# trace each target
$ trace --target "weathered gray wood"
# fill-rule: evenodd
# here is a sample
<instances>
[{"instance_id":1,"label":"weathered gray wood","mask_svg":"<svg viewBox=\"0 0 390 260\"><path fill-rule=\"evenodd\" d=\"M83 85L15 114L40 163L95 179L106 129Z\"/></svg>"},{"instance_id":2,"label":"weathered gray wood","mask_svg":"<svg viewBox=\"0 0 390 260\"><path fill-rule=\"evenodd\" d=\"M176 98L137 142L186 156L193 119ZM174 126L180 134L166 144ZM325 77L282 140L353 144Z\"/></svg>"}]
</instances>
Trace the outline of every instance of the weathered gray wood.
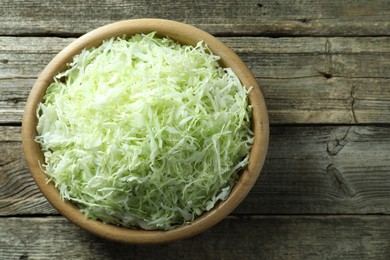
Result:
<instances>
[{"instance_id":1,"label":"weathered gray wood","mask_svg":"<svg viewBox=\"0 0 390 260\"><path fill-rule=\"evenodd\" d=\"M362 214L381 213L390 214L390 149L390 127L360 127L356 126L348 127L305 127L271 127L270 146L266 163L258 181L250 194L237 210L237 212L248 214L254 213L263 214Z\"/></svg>"},{"instance_id":2,"label":"weathered gray wood","mask_svg":"<svg viewBox=\"0 0 390 260\"><path fill-rule=\"evenodd\" d=\"M21 128L8 126L8 127L1 126L0 129L0 216L8 215L31 214L45 214L56 213L56 212L42 195L33 180L30 173L27 168L24 160L21 142Z\"/></svg>"},{"instance_id":3,"label":"weathered gray wood","mask_svg":"<svg viewBox=\"0 0 390 260\"><path fill-rule=\"evenodd\" d=\"M35 0L26 2L1 0L0 5L0 35L45 35L49 34L68 35L80 34L105 24L119 20L134 18L162 18L180 21L195 25L214 34L241 35L347 35L389 35L390 13L390 5L387 0L341 1L311 0L295 1L281 0L277 1L267 0L257 1L253 0L243 1L207 1L203 0L195 1L145 1L120 1L104 0L94 1L90 0L81 2L76 0L60 1L43 1Z\"/></svg>"},{"instance_id":4,"label":"weathered gray wood","mask_svg":"<svg viewBox=\"0 0 390 260\"><path fill-rule=\"evenodd\" d=\"M23 78L11 77L9 78L0 79L0 123L20 123L21 121L24 108L28 95L33 84L34 84L35 78Z\"/></svg>"},{"instance_id":5,"label":"weathered gray wood","mask_svg":"<svg viewBox=\"0 0 390 260\"><path fill-rule=\"evenodd\" d=\"M265 165L259 179L250 194L236 210L234 214L386 214L390 214L390 127L368 126L339 126L285 127L271 127L270 147ZM33 181L23 161L20 139L20 127L0 127L0 135L3 139L0 143L0 206L0 215L7 216L30 214L56 214L56 212L42 196Z\"/></svg>"},{"instance_id":6,"label":"weathered gray wood","mask_svg":"<svg viewBox=\"0 0 390 260\"><path fill-rule=\"evenodd\" d=\"M259 259L390 259L390 59L390 0L337 1L319 0L176 1L158 0L90 0L40 1L0 0L0 259ZM59 215L41 194L26 167L21 146L20 126L23 109L29 92L37 76L50 59L77 36L105 24L124 19L148 17L164 18L187 22L218 36L236 51L251 68L265 95L272 125L269 153L262 173L253 190L233 214L211 229L193 238L166 245L150 246L133 246L116 244L96 237L80 229Z\"/></svg>"},{"instance_id":7,"label":"weathered gray wood","mask_svg":"<svg viewBox=\"0 0 390 260\"><path fill-rule=\"evenodd\" d=\"M352 259L373 259L377 260L386 259L390 256L390 216L340 216L336 217L318 216L305 217L295 216L256 216L254 217L229 217L205 232L195 237L163 245L142 246L117 244L94 236L79 228L61 217L33 218L5 218L0 220L0 259L51 259L55 258L70 259L161 259L161 257L171 259Z\"/></svg>"},{"instance_id":8,"label":"weathered gray wood","mask_svg":"<svg viewBox=\"0 0 390 260\"><path fill-rule=\"evenodd\" d=\"M262 88L265 95L272 124L321 123L337 124L376 123L390 123L390 37L365 38L285 38L225 37L221 39L234 49L250 67ZM73 40L72 38L26 37L0 37L0 123L17 123L21 121L24 105L31 87L36 77L53 56Z\"/></svg>"}]
</instances>

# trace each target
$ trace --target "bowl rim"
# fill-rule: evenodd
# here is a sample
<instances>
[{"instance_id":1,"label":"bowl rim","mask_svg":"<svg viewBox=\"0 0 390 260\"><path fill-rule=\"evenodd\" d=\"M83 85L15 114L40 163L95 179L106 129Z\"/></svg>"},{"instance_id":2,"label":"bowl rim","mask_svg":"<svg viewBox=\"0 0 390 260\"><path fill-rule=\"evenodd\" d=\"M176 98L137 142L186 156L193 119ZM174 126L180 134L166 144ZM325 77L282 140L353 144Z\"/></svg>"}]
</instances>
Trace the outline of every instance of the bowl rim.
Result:
<instances>
[{"instance_id":1,"label":"bowl rim","mask_svg":"<svg viewBox=\"0 0 390 260\"><path fill-rule=\"evenodd\" d=\"M256 181L263 166L268 148L269 132L268 114L263 95L254 77L247 66L235 52L215 37L208 33L191 25L176 21L161 19L144 18L119 21L100 27L89 32L76 39L56 55L43 70L35 82L31 90L26 103L22 121L22 143L26 162L34 180L45 197L56 210L70 221L93 234L109 240L130 244L151 244L166 243L196 235L215 225L234 210L246 196ZM87 219L77 206L61 198L58 190L52 182L47 183L47 177L38 162L44 162L44 157L39 145L33 140L37 134L36 129L37 120L36 115L37 105L41 100L47 88L57 73L64 70L73 57L84 49L98 45L105 39L125 35L129 36L139 33L155 32L160 36L167 36L181 44L194 45L200 41L205 42L213 53L221 57L221 66L231 68L236 74L244 85L254 87L249 96L249 101L253 109L252 124L255 137L250 154L250 159L247 168L243 170L237 182L226 200L219 203L211 210L203 214L190 223L167 231L131 229L104 223L98 220Z\"/></svg>"}]
</instances>

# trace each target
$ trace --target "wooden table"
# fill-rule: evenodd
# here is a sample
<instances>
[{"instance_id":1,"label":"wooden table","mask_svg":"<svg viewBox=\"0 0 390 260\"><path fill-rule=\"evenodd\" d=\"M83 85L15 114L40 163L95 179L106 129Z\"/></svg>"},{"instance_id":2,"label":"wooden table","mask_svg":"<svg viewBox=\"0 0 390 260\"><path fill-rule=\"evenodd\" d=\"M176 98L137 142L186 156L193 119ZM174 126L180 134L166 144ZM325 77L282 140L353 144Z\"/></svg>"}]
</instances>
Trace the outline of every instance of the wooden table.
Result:
<instances>
[{"instance_id":1,"label":"wooden table","mask_svg":"<svg viewBox=\"0 0 390 260\"><path fill-rule=\"evenodd\" d=\"M207 0L189 1L106 0L18 1L0 0L0 259L158 259L162 258L187 259L390 259L390 0L337 1L313 0L294 1L284 0L211 1ZM125 19L148 17L165 18L189 23L214 34L237 52L250 67L263 90L269 111L271 130L269 153L260 178L246 200L227 218L211 229L195 237L170 244L151 246L132 246L113 243L96 237L82 230L59 215L43 197L32 179L24 161L21 145L21 119L26 98L36 77L52 57L81 34L107 23Z\"/></svg>"}]
</instances>

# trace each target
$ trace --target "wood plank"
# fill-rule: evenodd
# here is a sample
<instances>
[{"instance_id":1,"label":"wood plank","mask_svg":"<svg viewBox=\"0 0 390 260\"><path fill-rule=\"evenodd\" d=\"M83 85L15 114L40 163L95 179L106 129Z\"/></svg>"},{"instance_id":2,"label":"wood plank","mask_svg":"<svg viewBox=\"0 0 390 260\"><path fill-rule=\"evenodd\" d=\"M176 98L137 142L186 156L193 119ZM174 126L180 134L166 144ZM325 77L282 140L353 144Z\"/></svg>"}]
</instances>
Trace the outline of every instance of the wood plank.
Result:
<instances>
[{"instance_id":1,"label":"wood plank","mask_svg":"<svg viewBox=\"0 0 390 260\"><path fill-rule=\"evenodd\" d=\"M390 216L312 216L308 217L292 216L257 216L255 217L229 217L205 232L192 238L163 245L140 246L119 244L98 238L84 231L61 217L35 218L0 218L0 229L3 233L0 237L0 259L51 259L55 258L66 259L130 259L159 259L163 256L170 259L340 259L374 259L379 260L388 258L390 254Z\"/></svg>"},{"instance_id":2,"label":"wood plank","mask_svg":"<svg viewBox=\"0 0 390 260\"><path fill-rule=\"evenodd\" d=\"M11 214L51 214L56 212L41 194L25 164L21 143L21 127L7 127L1 126L0 129L0 209L0 216Z\"/></svg>"},{"instance_id":3,"label":"wood plank","mask_svg":"<svg viewBox=\"0 0 390 260\"><path fill-rule=\"evenodd\" d=\"M299 126L293 127L275 126L271 128L270 145L265 165L258 181L248 196L236 210L234 214L390 214L390 126ZM20 128L1 126L0 135L4 137L0 144L0 154L5 155L0 158L0 216L9 216L31 214L56 214L56 212L42 196L32 179L23 160L20 139Z\"/></svg>"},{"instance_id":4,"label":"wood plank","mask_svg":"<svg viewBox=\"0 0 390 260\"><path fill-rule=\"evenodd\" d=\"M25 78L12 77L0 79L0 123L20 123L22 119L24 109L30 90L36 79L37 78Z\"/></svg>"},{"instance_id":5,"label":"wood plank","mask_svg":"<svg viewBox=\"0 0 390 260\"><path fill-rule=\"evenodd\" d=\"M221 39L237 52L248 65L257 79L263 90L269 111L271 124L309 124L313 123L344 124L355 124L390 123L390 78L388 74L390 70L390 37L368 38L309 38L222 37ZM0 37L0 123L20 123L25 102L34 80L51 58L74 39L70 38L39 37Z\"/></svg>"},{"instance_id":6,"label":"wood plank","mask_svg":"<svg viewBox=\"0 0 390 260\"><path fill-rule=\"evenodd\" d=\"M361 124L390 123L390 79L382 78L361 78L333 77L329 79L322 77L304 77L302 78L281 79L259 78L258 81L262 88L266 102L271 124Z\"/></svg>"},{"instance_id":7,"label":"wood plank","mask_svg":"<svg viewBox=\"0 0 390 260\"><path fill-rule=\"evenodd\" d=\"M270 145L266 163L258 181L250 193L237 210L240 214L332 214L355 214L390 213L390 151L389 147L390 137L390 127L343 127L326 126L322 127L271 127Z\"/></svg>"},{"instance_id":8,"label":"wood plank","mask_svg":"<svg viewBox=\"0 0 390 260\"><path fill-rule=\"evenodd\" d=\"M389 25L390 3L386 0L339 1L315 0L293 1L284 0L274 1L270 0L226 1L221 0L211 1L200 0L195 2L191 1L183 1L177 2L152 0L129 1L91 0L81 2L76 0L43 2L38 0L28 1L16 1L0 0L0 35L78 35L105 24L120 20L133 18L160 18L176 20L195 25L214 34L225 35L302 35L341 36L372 35L389 35Z\"/></svg>"},{"instance_id":9,"label":"wood plank","mask_svg":"<svg viewBox=\"0 0 390 260\"><path fill-rule=\"evenodd\" d=\"M359 77L388 78L389 65L388 56L390 52L390 37L369 38L365 37L342 38L338 37L327 38L309 37L285 38L250 37L220 37L220 39L228 45L248 63L257 78L280 78L285 79L324 76L320 73L328 73L335 77ZM62 49L76 38L34 37L0 37L0 78L16 77L17 78L36 77L48 62Z\"/></svg>"}]
</instances>

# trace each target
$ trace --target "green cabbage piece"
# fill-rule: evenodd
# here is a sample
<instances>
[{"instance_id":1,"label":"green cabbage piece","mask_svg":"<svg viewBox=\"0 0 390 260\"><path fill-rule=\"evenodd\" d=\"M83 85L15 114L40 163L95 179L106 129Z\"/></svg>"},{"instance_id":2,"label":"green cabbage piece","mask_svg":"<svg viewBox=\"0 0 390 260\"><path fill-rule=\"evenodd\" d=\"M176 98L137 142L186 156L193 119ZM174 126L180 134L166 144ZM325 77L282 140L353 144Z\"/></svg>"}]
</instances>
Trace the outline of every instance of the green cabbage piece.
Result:
<instances>
[{"instance_id":1,"label":"green cabbage piece","mask_svg":"<svg viewBox=\"0 0 390 260\"><path fill-rule=\"evenodd\" d=\"M44 169L49 181L53 181L60 192L62 198L75 203L88 218L101 220L106 223L128 227L138 227L149 230L159 229L168 230L191 221L203 213L212 209L217 202L227 198L239 175L239 170L247 165L251 146L254 138L250 127L251 109L247 97L249 90L244 87L230 68L222 69L218 63L219 57L212 54L205 44L200 42L195 46L183 46L167 38L159 38L151 33L146 35L139 34L130 38L123 36L104 41L99 47L84 50L68 65L68 69L55 77L37 111L38 120L36 141L40 144L45 156Z\"/></svg>"}]
</instances>

